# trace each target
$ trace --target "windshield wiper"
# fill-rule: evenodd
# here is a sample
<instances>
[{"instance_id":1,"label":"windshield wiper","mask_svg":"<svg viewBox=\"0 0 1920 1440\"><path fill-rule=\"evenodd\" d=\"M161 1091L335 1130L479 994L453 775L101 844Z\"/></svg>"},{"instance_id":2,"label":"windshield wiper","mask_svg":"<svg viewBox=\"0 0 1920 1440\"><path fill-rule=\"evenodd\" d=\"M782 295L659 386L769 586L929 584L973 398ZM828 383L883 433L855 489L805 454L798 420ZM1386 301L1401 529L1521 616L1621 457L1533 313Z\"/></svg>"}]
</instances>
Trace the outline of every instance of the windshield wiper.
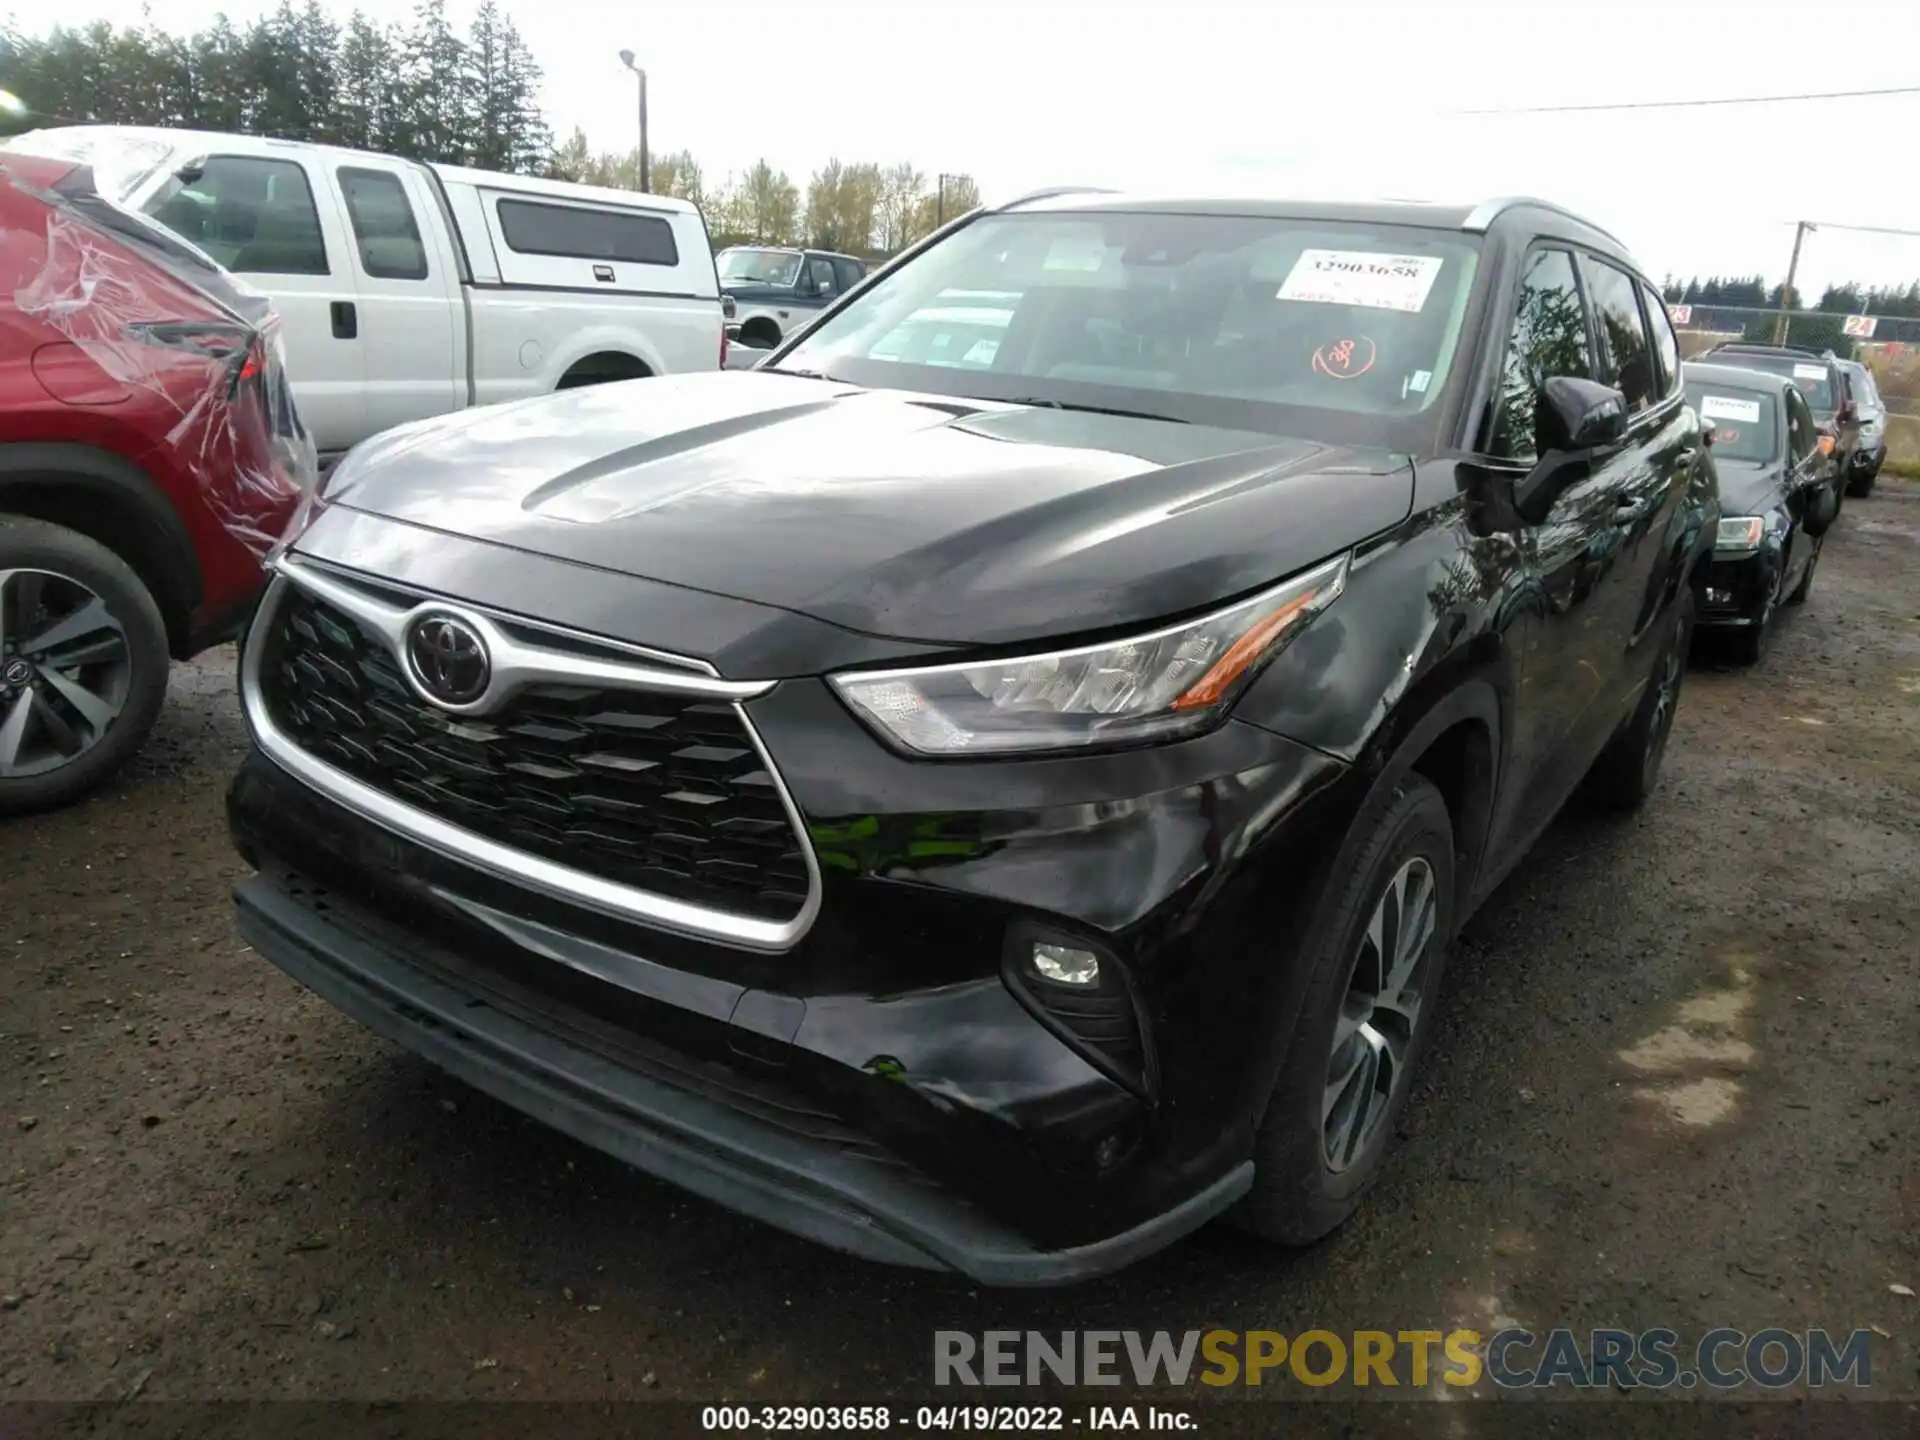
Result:
<instances>
[{"instance_id":1,"label":"windshield wiper","mask_svg":"<svg viewBox=\"0 0 1920 1440\"><path fill-rule=\"evenodd\" d=\"M823 371L803 368L777 367L761 365L754 367L759 372L781 374L801 378L832 380L831 376Z\"/></svg>"},{"instance_id":2,"label":"windshield wiper","mask_svg":"<svg viewBox=\"0 0 1920 1440\"><path fill-rule=\"evenodd\" d=\"M1015 404L1069 411L1101 414L1129 418L1139 418L1180 424L1191 423L1180 417L1131 409L1065 401L1053 398L1031 397L1018 397L1004 403Z\"/></svg>"}]
</instances>

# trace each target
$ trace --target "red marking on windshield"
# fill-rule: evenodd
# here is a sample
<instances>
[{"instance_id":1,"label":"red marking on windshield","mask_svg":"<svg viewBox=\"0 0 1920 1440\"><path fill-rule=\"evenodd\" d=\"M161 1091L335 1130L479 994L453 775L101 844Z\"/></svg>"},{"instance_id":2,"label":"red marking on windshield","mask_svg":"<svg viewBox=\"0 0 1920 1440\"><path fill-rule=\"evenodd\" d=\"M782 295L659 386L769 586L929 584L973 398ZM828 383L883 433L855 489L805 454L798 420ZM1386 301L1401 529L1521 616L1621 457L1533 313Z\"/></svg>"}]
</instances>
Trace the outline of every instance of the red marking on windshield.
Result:
<instances>
[{"instance_id":1,"label":"red marking on windshield","mask_svg":"<svg viewBox=\"0 0 1920 1440\"><path fill-rule=\"evenodd\" d=\"M1377 347L1370 338L1362 336L1355 339L1343 339L1316 349L1312 359L1313 370L1329 377L1343 380L1355 378L1368 372L1377 360Z\"/></svg>"}]
</instances>

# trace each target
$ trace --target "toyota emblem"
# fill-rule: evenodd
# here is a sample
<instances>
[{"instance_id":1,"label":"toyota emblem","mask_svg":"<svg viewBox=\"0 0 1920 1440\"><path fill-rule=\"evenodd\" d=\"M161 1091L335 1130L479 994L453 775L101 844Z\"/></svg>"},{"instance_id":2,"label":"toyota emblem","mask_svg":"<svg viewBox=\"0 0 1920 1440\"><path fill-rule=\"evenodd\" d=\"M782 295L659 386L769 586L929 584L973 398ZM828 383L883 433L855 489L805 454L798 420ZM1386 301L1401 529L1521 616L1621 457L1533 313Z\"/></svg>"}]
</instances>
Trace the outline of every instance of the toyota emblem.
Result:
<instances>
[{"instance_id":1,"label":"toyota emblem","mask_svg":"<svg viewBox=\"0 0 1920 1440\"><path fill-rule=\"evenodd\" d=\"M484 639L469 623L457 617L441 614L426 614L415 619L406 631L406 657L414 678L429 698L450 708L471 704L486 692L491 678L491 663Z\"/></svg>"}]
</instances>

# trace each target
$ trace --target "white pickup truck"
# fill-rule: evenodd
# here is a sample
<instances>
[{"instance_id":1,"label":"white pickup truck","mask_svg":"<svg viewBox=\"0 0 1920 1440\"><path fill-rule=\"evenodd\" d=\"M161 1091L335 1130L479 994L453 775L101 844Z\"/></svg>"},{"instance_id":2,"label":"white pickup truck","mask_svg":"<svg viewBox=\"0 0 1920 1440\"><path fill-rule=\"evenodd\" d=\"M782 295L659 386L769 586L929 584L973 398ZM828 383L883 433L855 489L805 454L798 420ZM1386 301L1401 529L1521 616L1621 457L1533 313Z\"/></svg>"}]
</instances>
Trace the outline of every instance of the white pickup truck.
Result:
<instances>
[{"instance_id":1,"label":"white pickup truck","mask_svg":"<svg viewBox=\"0 0 1920 1440\"><path fill-rule=\"evenodd\" d=\"M162 222L271 298L282 319L290 377L301 414L324 457L388 427L440 413L604 381L724 367L726 340L721 297L708 234L696 207L672 198L406 160L392 156L240 135L111 126L42 129L7 141L10 148L90 163L99 191Z\"/></svg>"}]
</instances>

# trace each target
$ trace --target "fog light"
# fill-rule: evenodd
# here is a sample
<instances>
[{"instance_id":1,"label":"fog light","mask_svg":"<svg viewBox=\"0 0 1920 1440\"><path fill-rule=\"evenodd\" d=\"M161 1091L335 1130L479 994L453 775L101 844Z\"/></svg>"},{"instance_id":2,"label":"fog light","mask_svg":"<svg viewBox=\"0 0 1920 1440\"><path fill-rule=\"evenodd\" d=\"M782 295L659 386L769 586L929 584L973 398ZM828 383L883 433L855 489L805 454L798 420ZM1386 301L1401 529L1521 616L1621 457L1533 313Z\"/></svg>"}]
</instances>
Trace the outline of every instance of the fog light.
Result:
<instances>
[{"instance_id":1,"label":"fog light","mask_svg":"<svg viewBox=\"0 0 1920 1440\"><path fill-rule=\"evenodd\" d=\"M1731 591L1709 587L1706 592L1708 603L1715 606L1732 604L1733 597Z\"/></svg>"},{"instance_id":2,"label":"fog light","mask_svg":"<svg viewBox=\"0 0 1920 1440\"><path fill-rule=\"evenodd\" d=\"M1096 955L1088 950L1046 943L1036 942L1032 950L1032 965L1041 978L1060 984L1082 987L1097 986L1099 979L1099 964Z\"/></svg>"}]
</instances>

